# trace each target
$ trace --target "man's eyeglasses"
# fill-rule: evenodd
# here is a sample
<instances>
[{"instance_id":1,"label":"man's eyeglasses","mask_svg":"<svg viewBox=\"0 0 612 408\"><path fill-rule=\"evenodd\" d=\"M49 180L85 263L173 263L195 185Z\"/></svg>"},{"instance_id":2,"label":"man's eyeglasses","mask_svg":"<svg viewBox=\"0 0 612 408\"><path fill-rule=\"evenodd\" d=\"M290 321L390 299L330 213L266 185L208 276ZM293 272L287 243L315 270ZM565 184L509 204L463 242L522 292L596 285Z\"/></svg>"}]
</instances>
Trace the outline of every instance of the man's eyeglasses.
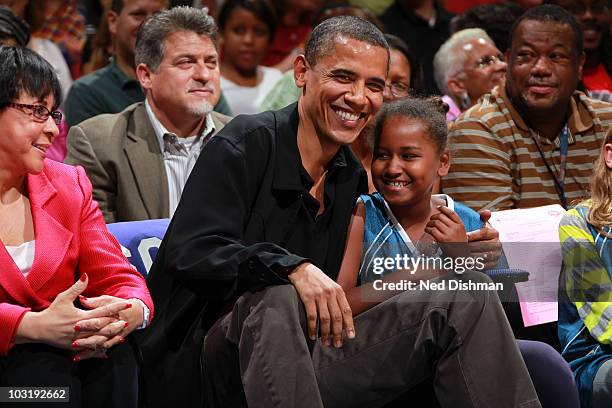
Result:
<instances>
[{"instance_id":1,"label":"man's eyeglasses","mask_svg":"<svg viewBox=\"0 0 612 408\"><path fill-rule=\"evenodd\" d=\"M61 112L57 110L51 111L43 105L36 105L16 103L9 103L8 106L24 111L35 118L37 120L43 122L47 121L50 116L53 120L57 125L60 125L63 116Z\"/></svg>"},{"instance_id":2,"label":"man's eyeglasses","mask_svg":"<svg viewBox=\"0 0 612 408\"><path fill-rule=\"evenodd\" d=\"M385 85L389 87L392 95L397 98L404 97L408 96L410 88L406 83L397 81L399 82L395 82Z\"/></svg>"},{"instance_id":3,"label":"man's eyeglasses","mask_svg":"<svg viewBox=\"0 0 612 408\"><path fill-rule=\"evenodd\" d=\"M487 55L482 57L477 60L475 64L475 68L479 69L483 69L487 67L497 63L498 62L504 62L504 58L503 54L500 54L496 55Z\"/></svg>"},{"instance_id":4,"label":"man's eyeglasses","mask_svg":"<svg viewBox=\"0 0 612 408\"><path fill-rule=\"evenodd\" d=\"M565 7L567 11L572 14L581 16L585 14L588 8L594 14L602 14L608 12L609 6L604 2L600 2L597 3L589 5L591 6L580 3L574 3Z\"/></svg>"}]
</instances>

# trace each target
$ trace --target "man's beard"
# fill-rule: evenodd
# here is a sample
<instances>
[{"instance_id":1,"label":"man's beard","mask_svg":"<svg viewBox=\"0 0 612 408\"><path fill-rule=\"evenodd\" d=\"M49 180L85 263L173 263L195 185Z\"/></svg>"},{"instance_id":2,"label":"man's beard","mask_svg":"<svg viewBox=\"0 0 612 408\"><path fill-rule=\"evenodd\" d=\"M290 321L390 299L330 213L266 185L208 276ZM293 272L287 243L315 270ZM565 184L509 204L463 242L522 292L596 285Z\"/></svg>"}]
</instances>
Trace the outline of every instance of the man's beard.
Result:
<instances>
[{"instance_id":1,"label":"man's beard","mask_svg":"<svg viewBox=\"0 0 612 408\"><path fill-rule=\"evenodd\" d=\"M187 107L187 112L191 115L200 117L208 114L212 111L214 107L207 101L201 101L203 102L197 104L193 104Z\"/></svg>"}]
</instances>

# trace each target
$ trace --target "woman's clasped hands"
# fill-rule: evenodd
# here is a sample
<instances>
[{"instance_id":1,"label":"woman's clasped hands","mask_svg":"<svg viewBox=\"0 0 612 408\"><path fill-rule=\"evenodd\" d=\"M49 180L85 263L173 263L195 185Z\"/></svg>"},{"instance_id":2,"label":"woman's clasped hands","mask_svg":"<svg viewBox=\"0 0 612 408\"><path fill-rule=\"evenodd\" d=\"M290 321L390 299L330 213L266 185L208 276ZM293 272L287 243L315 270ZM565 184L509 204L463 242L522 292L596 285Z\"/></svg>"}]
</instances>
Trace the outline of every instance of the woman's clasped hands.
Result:
<instances>
[{"instance_id":1,"label":"woman's clasped hands","mask_svg":"<svg viewBox=\"0 0 612 408\"><path fill-rule=\"evenodd\" d=\"M81 295L86 289L88 284L87 274L83 274L79 280L66 290L58 294L54 301L45 309L39 312L26 312L18 329L16 343L43 343L56 347L75 351L74 362L91 358L108 358L106 352L112 347L125 342L126 336L142 324L144 311L141 302L135 299L128 300L106 295L97 297L87 298ZM74 303L77 298L85 310L75 307Z\"/></svg>"}]
</instances>

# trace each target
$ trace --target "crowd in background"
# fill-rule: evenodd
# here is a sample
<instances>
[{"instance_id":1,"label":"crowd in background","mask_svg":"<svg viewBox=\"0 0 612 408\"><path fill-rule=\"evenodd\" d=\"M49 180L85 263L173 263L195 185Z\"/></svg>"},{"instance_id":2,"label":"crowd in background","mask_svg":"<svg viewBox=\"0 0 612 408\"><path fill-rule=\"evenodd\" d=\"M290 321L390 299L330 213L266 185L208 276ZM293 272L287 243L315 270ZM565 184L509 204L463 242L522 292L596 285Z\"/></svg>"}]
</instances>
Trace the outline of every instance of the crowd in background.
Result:
<instances>
[{"instance_id":1,"label":"crowd in background","mask_svg":"<svg viewBox=\"0 0 612 408\"><path fill-rule=\"evenodd\" d=\"M587 269L601 274L576 284L576 270L565 270L568 285L587 286L586 302L562 298L559 323L524 328L516 310L498 310L497 322L506 315L516 338L535 340L553 346L536 352L565 358L571 364L583 407L607 405L612 397L612 366L609 349L612 320L598 298L591 298L595 290L610 283L610 221L612 211L609 190L589 183L608 183L612 161L612 0L452 1L424 0L356 0L327 2L320 0L78 0L60 1L0 0L0 50L13 65L0 72L9 83L9 68L26 78L4 99L1 114L23 127L24 111L41 126L49 145L31 142L47 159L81 166L68 175L56 164L34 169L83 190L94 229L104 229L102 249L119 265L120 277L135 287L129 293L101 284L93 300L79 299L90 314L80 314L74 332L83 331L111 307L123 320L111 320L112 341L87 349L91 338L84 335L72 343L77 359L106 358L108 349L125 341L124 337L149 325L154 308L145 285L109 245L104 223L173 217L174 232L148 283L159 314L180 315L184 310L167 311L179 297L166 293L167 282L154 280L176 267L174 259L194 261L180 267L213 270L234 257L232 253L217 254L214 242L203 241L193 252L209 245L212 252L194 260L183 247L194 243L185 237L201 223L205 228L234 229L227 215L242 210L240 203L251 191L242 184L260 175L260 158L270 153L266 166L276 160L288 169L298 154L304 214L296 223L312 218L317 226L301 225L297 230L313 240L292 236L284 244L316 253L333 252L333 260L356 258L348 269L362 262L361 241L374 227L373 242L392 222L418 225L392 231L399 245L430 234L440 243L459 237L470 242L499 243L497 232L486 223L494 210L561 204L566 210L590 197L565 217L560 236L565 248L593 233L600 263ZM278 160L266 146L253 146L235 135L261 132L260 128L299 135L297 114L301 126L313 117L332 129L336 123L346 139L328 145L350 145L351 154L331 155L324 169L307 162L314 146L277 146L288 155ZM361 226L352 255L341 240L330 239L332 226L343 233L350 217L333 217L324 209L346 199L348 215L355 201L349 193L362 187L342 185L347 166L365 170L362 203L382 224ZM355 16L379 37L374 43L327 33L327 44L309 43L314 28L339 16ZM543 407L577 406L573 376L568 373L570 397L546 390L546 376L529 366L529 372ZM288 256L291 265L259 265L257 243L231 267L276 273L299 270L303 264ZM349 70L324 71L322 66L350 65L383 51L390 57L385 80L373 75L361 81L360 73L382 67L381 61ZM86 274L43 310L67 308L90 283ZM25 171L0 163L15 175L25 208L36 215L35 194L28 198ZM370 280L359 268L338 279L347 293ZM162 380L151 374L163 364L155 361L149 369L149 398L154 401ZM208 282L237 297L253 282L237 282L230 290L214 279ZM211 198L187 183L192 171L197 173ZM455 227L452 239L429 224L438 220ZM234 151L210 140L224 128L223 141L231 140ZM311 137L334 138L315 121ZM153 333L163 324L189 329L194 319L181 323L154 322ZM190 277L175 285L186 285L185 303L193 302ZM0 353L13 347L9 334L0 338ZM24 228L33 243L35 218L29 217ZM0 154L17 154L11 143L0 144ZM26 334L14 332L30 341L36 332L35 319ZM393 195L410 185L418 197ZM34 67L31 80L18 69L29 64ZM328 186L332 181L348 191L345 197ZM530 345L518 344L528 366ZM50 85L37 89L36 75L44 76ZM36 55L47 61L58 76L51 81L48 67ZM74 276L69 264L63 271L66 283ZM154 333L149 339L156 354L159 340ZM210 180L217 170L228 183ZM189 350L201 353L202 337ZM245 236L265 228L261 227L246 227ZM288 187L275 179L274 192ZM590 350L583 360L572 353ZM352 217L363 217L358 204ZM429 212L448 206L456 211ZM351 217L348 241L355 226ZM249 116L274 109L270 115ZM217 296L207 293L196 300ZM505 347L516 347L512 338ZM137 300L127 305L120 299ZM198 304L197 313L208 308Z\"/></svg>"}]
</instances>

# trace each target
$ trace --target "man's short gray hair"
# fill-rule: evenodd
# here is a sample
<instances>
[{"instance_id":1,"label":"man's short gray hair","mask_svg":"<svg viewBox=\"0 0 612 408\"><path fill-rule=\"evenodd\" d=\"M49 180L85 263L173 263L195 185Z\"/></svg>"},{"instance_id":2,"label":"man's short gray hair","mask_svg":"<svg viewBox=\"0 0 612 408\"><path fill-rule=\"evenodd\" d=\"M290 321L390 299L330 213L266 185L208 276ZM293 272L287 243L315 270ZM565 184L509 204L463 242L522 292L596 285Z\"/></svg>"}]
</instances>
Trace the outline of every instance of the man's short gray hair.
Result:
<instances>
[{"instance_id":1,"label":"man's short gray hair","mask_svg":"<svg viewBox=\"0 0 612 408\"><path fill-rule=\"evenodd\" d=\"M382 32L373 24L360 18L352 16L337 16L325 20L314 28L305 45L305 57L310 66L315 66L319 58L332 53L335 47L337 37L343 37L356 40L386 49L389 54L389 46Z\"/></svg>"},{"instance_id":2,"label":"man's short gray hair","mask_svg":"<svg viewBox=\"0 0 612 408\"><path fill-rule=\"evenodd\" d=\"M172 34L176 32L191 32L209 37L216 46L217 27L212 17L208 15L206 11L198 8L179 6L159 13L154 15L145 21L140 28L137 35L135 50L135 64L146 64L153 72L157 72L160 64L164 57L164 40Z\"/></svg>"},{"instance_id":3,"label":"man's short gray hair","mask_svg":"<svg viewBox=\"0 0 612 408\"><path fill-rule=\"evenodd\" d=\"M440 90L447 95L451 95L447 85L448 80L463 72L468 53L462 48L472 40L481 38L494 44L493 40L489 37L485 31L479 28L471 28L458 31L449 38L440 48L435 55L433 62L435 80Z\"/></svg>"}]
</instances>

